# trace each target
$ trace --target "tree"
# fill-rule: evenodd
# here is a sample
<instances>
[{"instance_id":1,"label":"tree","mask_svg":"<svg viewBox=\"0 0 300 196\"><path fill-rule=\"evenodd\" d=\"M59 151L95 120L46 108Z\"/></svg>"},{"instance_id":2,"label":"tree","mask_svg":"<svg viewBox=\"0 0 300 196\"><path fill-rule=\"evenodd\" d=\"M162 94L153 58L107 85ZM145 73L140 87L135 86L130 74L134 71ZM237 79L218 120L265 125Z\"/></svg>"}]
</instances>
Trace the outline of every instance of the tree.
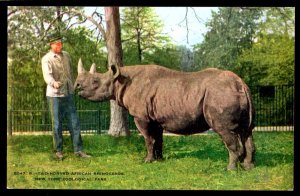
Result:
<instances>
[{"instance_id":1,"label":"tree","mask_svg":"<svg viewBox=\"0 0 300 196\"><path fill-rule=\"evenodd\" d=\"M47 109L47 104L45 83L42 75L41 64L41 59L45 53L49 50L49 44L47 40L47 34L56 31L60 31L64 37L64 50L67 50L71 55L73 74L77 68L77 62L81 54L85 60L92 63L92 58L99 64L104 64L106 59L100 51L102 45L94 39L90 31L84 28L76 27L75 24L78 24L78 21L73 22L74 14L70 13L66 7L16 7L10 6L7 13L8 25L7 29L8 31L8 93L7 97L8 99L7 110L18 109L42 110ZM15 120L19 119L24 122L31 122L33 119L33 113L27 112L20 116L14 116ZM40 113L35 118L40 118L44 124L47 122L47 113ZM80 10L80 8L73 8L76 10ZM97 56L96 61L93 57ZM9 115L8 121L11 119Z\"/></svg>"},{"instance_id":2,"label":"tree","mask_svg":"<svg viewBox=\"0 0 300 196\"><path fill-rule=\"evenodd\" d=\"M177 46L170 44L167 45L161 48L156 48L153 53L145 53L145 58L147 63L150 64L156 64L160 65L173 69L181 71L193 71L194 69L194 65L193 52L188 48L184 46Z\"/></svg>"},{"instance_id":3,"label":"tree","mask_svg":"<svg viewBox=\"0 0 300 196\"><path fill-rule=\"evenodd\" d=\"M169 43L170 38L162 35L163 23L159 20L157 15L154 12L154 8L148 7L131 7L127 8L124 8L122 12L122 42L124 46L125 62L128 64L139 64L146 61L145 56L146 53L154 53L155 49L161 48L165 44Z\"/></svg>"},{"instance_id":4,"label":"tree","mask_svg":"<svg viewBox=\"0 0 300 196\"><path fill-rule=\"evenodd\" d=\"M194 49L195 51L195 60L200 69L207 67L216 67L228 69L235 71L240 71L235 69L237 64L237 58L241 53L243 49L251 47L254 37L255 32L257 28L257 22L262 12L258 9L244 9L236 7L225 7L221 8L220 7L218 12L212 12L212 18L206 25L209 30L205 35L203 43L196 45Z\"/></svg>"},{"instance_id":5,"label":"tree","mask_svg":"<svg viewBox=\"0 0 300 196\"><path fill-rule=\"evenodd\" d=\"M194 68L194 55L192 51L188 48L184 46L179 46L178 48L180 52L181 56L181 58L180 67L182 71L192 71Z\"/></svg>"},{"instance_id":6,"label":"tree","mask_svg":"<svg viewBox=\"0 0 300 196\"><path fill-rule=\"evenodd\" d=\"M105 17L107 29L106 36L106 43L108 51L108 61L109 65L123 66L122 60L123 56L122 54L121 35L120 25L119 8L117 7L105 7ZM128 115L127 111L123 108L117 105L117 103L113 100L111 100L111 118L110 123L109 134L116 136L126 135L130 134L128 127Z\"/></svg>"},{"instance_id":7,"label":"tree","mask_svg":"<svg viewBox=\"0 0 300 196\"><path fill-rule=\"evenodd\" d=\"M63 34L65 40L64 43L64 47L71 55L73 66L73 71L77 70L77 62L80 56L83 56L86 61L91 64L93 59L98 64L105 64L104 56L101 52L101 48L105 45L94 38L91 31L81 27L75 27L78 21L70 23L73 17L78 17L71 13L68 8L64 7L8 7L8 54L9 62L8 66L9 74L9 86L33 86L41 86L45 85L43 79L41 69L41 58L49 49L49 44L47 40L47 36L50 32L59 31ZM79 8L71 8L79 11Z\"/></svg>"},{"instance_id":8,"label":"tree","mask_svg":"<svg viewBox=\"0 0 300 196\"><path fill-rule=\"evenodd\" d=\"M50 32L59 31L64 35L72 26L71 21L74 16L67 12L67 8L63 7L13 7L8 7L8 57L10 60L10 64L8 65L9 75L9 84L16 86L28 85L33 86L40 86L45 85L42 76L40 62L42 57L49 49L49 45L47 40L47 36ZM26 75L26 77L21 77L21 75ZM64 37L68 39L67 35ZM81 8L75 8L78 10Z\"/></svg>"},{"instance_id":9,"label":"tree","mask_svg":"<svg viewBox=\"0 0 300 196\"><path fill-rule=\"evenodd\" d=\"M294 58L295 52L294 54L295 47L294 26L295 8L268 8L264 10L264 20L262 21L256 34L256 38L251 48L245 49L238 59L239 61L240 67L247 67L247 71L246 80L253 85L294 85L294 68L295 62Z\"/></svg>"},{"instance_id":10,"label":"tree","mask_svg":"<svg viewBox=\"0 0 300 196\"><path fill-rule=\"evenodd\" d=\"M143 63L148 64L155 64L163 66L168 68L177 70L181 70L180 64L181 60L181 51L175 46L171 44L169 44L161 48L156 48L153 52L149 53L145 52L144 55L144 57L145 59Z\"/></svg>"},{"instance_id":11,"label":"tree","mask_svg":"<svg viewBox=\"0 0 300 196\"><path fill-rule=\"evenodd\" d=\"M70 10L70 11L80 15L82 17L92 22L103 36L108 52L108 66L113 64L119 66L123 66L122 58L123 58L121 42L121 34L120 25L119 8L117 7L105 7L106 32L102 25L102 18L100 14L95 11L92 16L88 16L81 12L76 10ZM115 136L126 136L130 134L128 127L128 115L127 111L123 108L117 105L115 101L111 100L110 103L111 107L110 126L108 134ZM94 19L94 15L98 16L99 21Z\"/></svg>"}]
</instances>

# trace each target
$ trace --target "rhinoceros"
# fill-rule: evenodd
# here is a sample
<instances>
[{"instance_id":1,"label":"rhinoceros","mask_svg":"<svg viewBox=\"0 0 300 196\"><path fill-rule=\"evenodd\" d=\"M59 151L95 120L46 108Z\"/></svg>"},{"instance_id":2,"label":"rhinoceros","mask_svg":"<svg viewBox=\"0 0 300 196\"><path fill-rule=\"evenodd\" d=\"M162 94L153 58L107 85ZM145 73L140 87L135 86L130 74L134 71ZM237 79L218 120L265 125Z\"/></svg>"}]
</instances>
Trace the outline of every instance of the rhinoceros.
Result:
<instances>
[{"instance_id":1,"label":"rhinoceros","mask_svg":"<svg viewBox=\"0 0 300 196\"><path fill-rule=\"evenodd\" d=\"M134 121L139 131L144 138L147 151L145 162L149 162L163 158L163 132L165 131L177 134L186 135L198 133L213 129L222 139L229 153L229 162L227 166L227 170L233 170L237 168L237 163L240 162L245 169L250 169L254 167L254 158L255 148L253 140L252 131L254 127L254 109L249 88L241 78L231 71L214 68L208 68L204 70L196 72L181 72L157 65L136 65L120 67L111 65L106 73L97 73L95 64L92 65L89 71L84 70L81 58L78 63L78 74L74 86L80 96L91 101L98 101L115 100L119 106L125 107L134 118Z\"/></svg>"}]
</instances>

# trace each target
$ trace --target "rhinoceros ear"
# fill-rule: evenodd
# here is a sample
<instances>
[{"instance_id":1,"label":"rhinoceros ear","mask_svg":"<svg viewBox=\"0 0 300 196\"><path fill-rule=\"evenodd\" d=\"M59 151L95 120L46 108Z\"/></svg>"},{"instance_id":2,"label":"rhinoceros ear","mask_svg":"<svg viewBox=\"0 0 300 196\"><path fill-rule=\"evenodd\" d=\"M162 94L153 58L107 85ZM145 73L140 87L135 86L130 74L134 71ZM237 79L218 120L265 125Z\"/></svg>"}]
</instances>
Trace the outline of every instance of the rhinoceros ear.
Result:
<instances>
[{"instance_id":1,"label":"rhinoceros ear","mask_svg":"<svg viewBox=\"0 0 300 196\"><path fill-rule=\"evenodd\" d=\"M86 72L83 66L81 58L80 57L78 64L78 74L85 73Z\"/></svg>"},{"instance_id":2,"label":"rhinoceros ear","mask_svg":"<svg viewBox=\"0 0 300 196\"><path fill-rule=\"evenodd\" d=\"M89 72L92 74L94 74L96 71L96 64L94 62L91 67Z\"/></svg>"},{"instance_id":3,"label":"rhinoceros ear","mask_svg":"<svg viewBox=\"0 0 300 196\"><path fill-rule=\"evenodd\" d=\"M116 65L110 65L109 70L111 71L113 79L115 79L120 75L120 71L118 66Z\"/></svg>"}]
</instances>

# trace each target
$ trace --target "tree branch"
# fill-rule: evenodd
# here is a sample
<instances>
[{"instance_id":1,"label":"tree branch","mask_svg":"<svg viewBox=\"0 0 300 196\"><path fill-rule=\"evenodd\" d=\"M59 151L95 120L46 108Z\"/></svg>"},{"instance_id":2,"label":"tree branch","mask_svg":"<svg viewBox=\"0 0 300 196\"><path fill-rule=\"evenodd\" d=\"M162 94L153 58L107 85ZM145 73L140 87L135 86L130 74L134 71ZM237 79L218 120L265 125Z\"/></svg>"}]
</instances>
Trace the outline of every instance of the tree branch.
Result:
<instances>
[{"instance_id":1,"label":"tree branch","mask_svg":"<svg viewBox=\"0 0 300 196\"><path fill-rule=\"evenodd\" d=\"M130 37L131 38L121 40L122 43L125 42L129 41L137 37L137 35L134 35Z\"/></svg>"},{"instance_id":2,"label":"tree branch","mask_svg":"<svg viewBox=\"0 0 300 196\"><path fill-rule=\"evenodd\" d=\"M75 25L77 25L85 23L87 20L86 18L85 20L84 20L80 22L75 22L65 29L67 29L67 30L74 26ZM67 27L69 25L68 23Z\"/></svg>"},{"instance_id":3,"label":"tree branch","mask_svg":"<svg viewBox=\"0 0 300 196\"><path fill-rule=\"evenodd\" d=\"M187 17L188 13L188 7L186 7L186 13L184 18L180 23L179 21L178 25L181 26L179 25L185 21L187 30L186 39L187 37L187 42L189 45L189 34L188 21Z\"/></svg>"},{"instance_id":4,"label":"tree branch","mask_svg":"<svg viewBox=\"0 0 300 196\"><path fill-rule=\"evenodd\" d=\"M106 40L106 34L104 28L100 25L102 21L102 17L100 17L101 19L100 23L99 23L92 17L94 14L95 13L94 11L93 15L91 16L89 16L79 11L72 9L71 8L70 12L76 13L82 16L93 23L98 29L102 34L105 42Z\"/></svg>"},{"instance_id":5,"label":"tree branch","mask_svg":"<svg viewBox=\"0 0 300 196\"><path fill-rule=\"evenodd\" d=\"M193 11L196 19L197 19L199 23L203 23L204 25L204 20L198 17L198 16L194 8L192 6L191 8Z\"/></svg>"},{"instance_id":6,"label":"tree branch","mask_svg":"<svg viewBox=\"0 0 300 196\"><path fill-rule=\"evenodd\" d=\"M14 10L13 10L7 14L7 17L11 17L10 16L18 11L20 11L16 9Z\"/></svg>"}]
</instances>

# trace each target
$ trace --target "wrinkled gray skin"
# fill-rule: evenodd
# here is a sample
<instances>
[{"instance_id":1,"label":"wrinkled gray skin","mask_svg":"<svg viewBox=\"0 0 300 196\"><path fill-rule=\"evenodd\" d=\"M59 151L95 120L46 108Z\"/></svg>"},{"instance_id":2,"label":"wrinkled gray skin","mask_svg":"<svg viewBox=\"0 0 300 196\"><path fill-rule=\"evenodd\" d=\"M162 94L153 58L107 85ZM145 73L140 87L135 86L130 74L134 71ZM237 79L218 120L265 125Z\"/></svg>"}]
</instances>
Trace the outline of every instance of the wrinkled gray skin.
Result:
<instances>
[{"instance_id":1,"label":"wrinkled gray skin","mask_svg":"<svg viewBox=\"0 0 300 196\"><path fill-rule=\"evenodd\" d=\"M84 71L81 60L79 60L78 69L78 75L74 87L76 87L80 96L92 101L103 101L113 99L121 106L125 107L134 118L135 123L139 131L144 137L147 150L146 162L150 162L157 159L162 159L163 135L163 130L177 134L186 135L198 133L205 131L211 128L219 134L228 150L229 154L229 163L226 169L231 170L236 169L238 161L242 161L242 164L245 169L251 169L254 165L254 157L255 147L253 143L252 135L254 112L250 92L247 86L237 75L232 72L212 68L197 72L186 73L172 70L156 65L145 65L127 66L119 68L113 65L106 73L96 73L95 66L93 63L89 72Z\"/></svg>"}]
</instances>

